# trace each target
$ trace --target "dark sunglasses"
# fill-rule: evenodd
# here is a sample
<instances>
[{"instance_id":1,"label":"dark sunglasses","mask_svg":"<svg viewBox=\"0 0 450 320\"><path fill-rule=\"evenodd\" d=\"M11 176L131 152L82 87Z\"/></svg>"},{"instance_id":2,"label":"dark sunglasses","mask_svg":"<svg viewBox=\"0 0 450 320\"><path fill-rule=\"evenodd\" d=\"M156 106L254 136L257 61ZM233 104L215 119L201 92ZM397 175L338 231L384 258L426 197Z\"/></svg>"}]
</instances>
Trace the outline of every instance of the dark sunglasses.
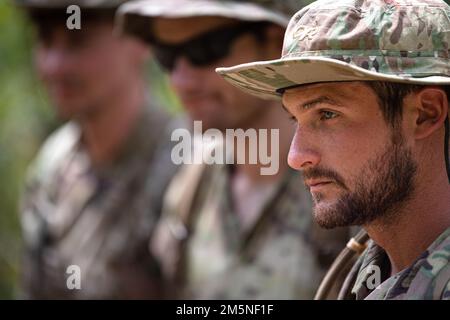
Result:
<instances>
[{"instance_id":1,"label":"dark sunglasses","mask_svg":"<svg viewBox=\"0 0 450 320\"><path fill-rule=\"evenodd\" d=\"M196 67L207 66L227 56L232 45L238 37L246 33L251 33L255 35L259 41L264 41L265 29L269 24L268 22L247 22L225 27L218 28L198 36L180 44L173 45L161 42L154 38L150 40L153 50L154 55L159 64L165 69L170 72L174 69L177 59L181 56L185 57Z\"/></svg>"}]
</instances>

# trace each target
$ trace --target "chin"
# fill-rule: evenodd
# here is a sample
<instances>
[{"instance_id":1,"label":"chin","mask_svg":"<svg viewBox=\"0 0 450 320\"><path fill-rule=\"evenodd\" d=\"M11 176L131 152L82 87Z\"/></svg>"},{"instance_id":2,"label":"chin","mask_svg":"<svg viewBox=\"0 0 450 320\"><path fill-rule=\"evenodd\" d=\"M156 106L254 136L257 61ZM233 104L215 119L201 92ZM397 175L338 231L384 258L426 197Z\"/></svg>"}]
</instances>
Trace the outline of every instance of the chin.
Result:
<instances>
[{"instance_id":1,"label":"chin","mask_svg":"<svg viewBox=\"0 0 450 320\"><path fill-rule=\"evenodd\" d=\"M328 206L335 202L336 199L333 200L332 198L334 198L327 192L323 192L323 190L320 190L320 192L310 192L315 205L316 206Z\"/></svg>"},{"instance_id":2,"label":"chin","mask_svg":"<svg viewBox=\"0 0 450 320\"><path fill-rule=\"evenodd\" d=\"M347 226L347 223L345 217L341 216L337 209L337 205L336 201L329 201L321 200L314 203L313 210L314 219L319 226L326 229L331 229L333 228Z\"/></svg>"},{"instance_id":3,"label":"chin","mask_svg":"<svg viewBox=\"0 0 450 320\"><path fill-rule=\"evenodd\" d=\"M329 212L325 212L314 210L314 221L322 228L327 229L331 229L344 226L340 222L341 219L338 219L333 213Z\"/></svg>"},{"instance_id":4,"label":"chin","mask_svg":"<svg viewBox=\"0 0 450 320\"><path fill-rule=\"evenodd\" d=\"M56 111L59 118L63 120L70 120L79 116L83 114L84 110L85 109L81 106L77 104L59 103L60 104L56 104Z\"/></svg>"}]
</instances>

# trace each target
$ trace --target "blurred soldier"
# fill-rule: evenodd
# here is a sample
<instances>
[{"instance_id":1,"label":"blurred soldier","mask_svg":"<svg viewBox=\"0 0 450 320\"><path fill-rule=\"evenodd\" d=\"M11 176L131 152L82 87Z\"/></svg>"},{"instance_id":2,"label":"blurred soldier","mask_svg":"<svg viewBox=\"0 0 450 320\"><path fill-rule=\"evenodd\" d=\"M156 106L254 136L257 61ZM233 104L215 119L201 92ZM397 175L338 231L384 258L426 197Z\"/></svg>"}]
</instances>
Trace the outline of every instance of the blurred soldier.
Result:
<instances>
[{"instance_id":1,"label":"blurred soldier","mask_svg":"<svg viewBox=\"0 0 450 320\"><path fill-rule=\"evenodd\" d=\"M169 116L152 103L146 93L147 89L143 73L149 53L145 44L126 36L120 37L113 34L115 8L124 1L84 1L24 0L19 3L29 15L36 28L38 36L34 55L38 73L44 83L60 117L69 121L48 138L31 167L23 200L22 214L25 243L25 259L23 267L24 298L98 299L111 298L160 298L159 272L148 250L148 240L160 211L162 194L175 168L170 161ZM81 30L66 29L66 6L77 3L81 8Z\"/></svg>"},{"instance_id":2,"label":"blurred soldier","mask_svg":"<svg viewBox=\"0 0 450 320\"><path fill-rule=\"evenodd\" d=\"M298 124L288 160L291 167L301 170L315 202L314 215L319 224L327 228L354 225L362 225L371 238L369 246L351 271L341 292L341 298L360 299L450 299L450 169L448 159L450 80L450 7L441 0L402 0L392 1L320 0L303 9L293 17L287 29L281 60L253 63L219 71L241 88L260 96L281 96L288 111Z\"/></svg>"},{"instance_id":3,"label":"blurred soldier","mask_svg":"<svg viewBox=\"0 0 450 320\"><path fill-rule=\"evenodd\" d=\"M258 130L279 129L279 140L271 142L279 147L279 154L271 154L280 165L274 175L261 175L262 163L236 162L240 152L247 155L251 152L250 141L242 149L226 150L228 164L200 165L186 165L171 184L165 198L163 218L157 229L152 245L155 255L160 259L165 277L171 285L168 296L174 298L237 299L311 299L321 278L335 255L342 247L347 236L347 230L324 231L314 225L311 216L311 200L296 172L288 168L287 163L278 160L285 158L294 129L278 102L269 102L247 96L223 81L213 70L218 65L230 65L259 58L275 58L282 46L283 34L290 15L302 6L301 1L230 1L208 0L132 1L119 9L119 26L127 32L138 35L149 42L156 58L168 73L173 87L180 98L191 120L202 121L202 130L215 128L224 133L229 129ZM260 139L259 148L270 150L270 141L262 146Z\"/></svg>"}]
</instances>

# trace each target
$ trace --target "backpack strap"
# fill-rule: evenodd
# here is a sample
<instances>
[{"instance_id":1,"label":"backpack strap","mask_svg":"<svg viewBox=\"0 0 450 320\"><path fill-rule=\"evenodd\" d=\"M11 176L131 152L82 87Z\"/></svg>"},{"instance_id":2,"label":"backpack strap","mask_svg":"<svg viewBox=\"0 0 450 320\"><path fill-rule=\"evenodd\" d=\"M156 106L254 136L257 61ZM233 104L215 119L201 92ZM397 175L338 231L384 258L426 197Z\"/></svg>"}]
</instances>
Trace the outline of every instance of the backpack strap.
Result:
<instances>
[{"instance_id":1,"label":"backpack strap","mask_svg":"<svg viewBox=\"0 0 450 320\"><path fill-rule=\"evenodd\" d=\"M162 273L168 284L170 295L176 294L184 280L185 258L187 242L191 233L192 225L195 218L195 211L193 208L197 198L202 180L205 175L207 165L203 163L199 164L185 165L172 181L165 195L162 213L162 218L155 231L150 243L150 249L161 265Z\"/></svg>"}]
</instances>

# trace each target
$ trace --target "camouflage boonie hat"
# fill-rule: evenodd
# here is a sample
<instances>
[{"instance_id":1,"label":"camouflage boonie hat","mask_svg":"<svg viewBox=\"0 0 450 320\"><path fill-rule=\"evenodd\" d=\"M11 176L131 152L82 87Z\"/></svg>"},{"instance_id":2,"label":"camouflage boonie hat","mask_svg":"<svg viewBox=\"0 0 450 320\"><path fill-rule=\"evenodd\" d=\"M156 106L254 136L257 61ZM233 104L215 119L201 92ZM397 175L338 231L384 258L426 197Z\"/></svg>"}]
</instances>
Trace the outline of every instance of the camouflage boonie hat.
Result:
<instances>
[{"instance_id":1,"label":"camouflage boonie hat","mask_svg":"<svg viewBox=\"0 0 450 320\"><path fill-rule=\"evenodd\" d=\"M286 27L291 16L300 9L314 0L139 0L130 2L121 6L118 11L118 16L117 23L119 31L137 34L148 32L150 27L148 23L150 18L160 17L169 18L181 18L207 16L217 16L246 21L266 21Z\"/></svg>"},{"instance_id":2,"label":"camouflage boonie hat","mask_svg":"<svg viewBox=\"0 0 450 320\"><path fill-rule=\"evenodd\" d=\"M77 5L83 8L102 9L102 8L109 9L113 9L118 7L122 4L129 0L15 0L16 5L27 8L44 9L54 9L65 8L71 5Z\"/></svg>"},{"instance_id":3,"label":"camouflage boonie hat","mask_svg":"<svg viewBox=\"0 0 450 320\"><path fill-rule=\"evenodd\" d=\"M420 84L450 84L450 65L449 56L450 34L450 8L444 1L436 0L320 0L302 9L292 18L286 31L281 59L269 61L254 62L228 68L218 68L217 72L230 82L248 93L264 98L279 98L284 89L304 84L337 81L369 81L373 80Z\"/></svg>"}]
</instances>

